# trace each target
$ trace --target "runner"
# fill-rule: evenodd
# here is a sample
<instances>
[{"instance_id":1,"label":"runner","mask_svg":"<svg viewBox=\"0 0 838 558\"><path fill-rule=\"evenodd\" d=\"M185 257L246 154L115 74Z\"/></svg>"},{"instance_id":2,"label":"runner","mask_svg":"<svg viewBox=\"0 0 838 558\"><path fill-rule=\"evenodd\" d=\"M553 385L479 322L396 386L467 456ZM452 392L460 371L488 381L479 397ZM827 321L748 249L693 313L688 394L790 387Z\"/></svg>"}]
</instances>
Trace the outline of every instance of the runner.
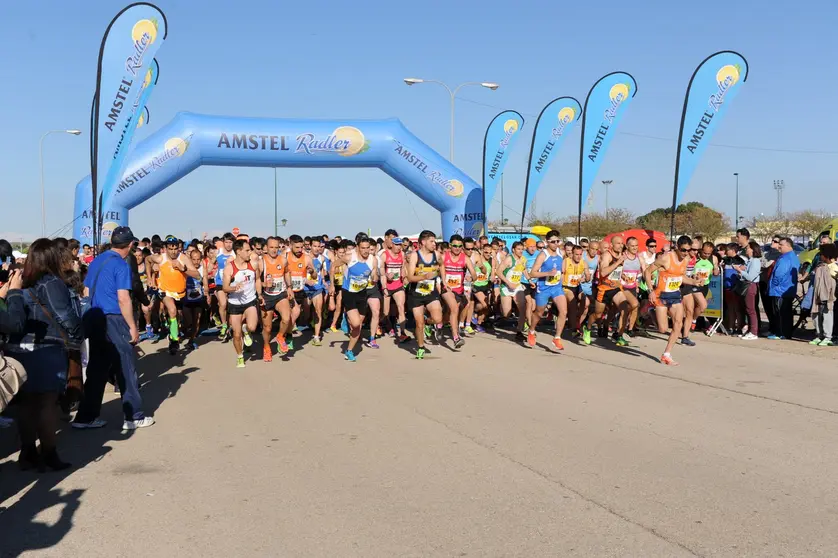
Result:
<instances>
[{"instance_id":1,"label":"runner","mask_svg":"<svg viewBox=\"0 0 838 558\"><path fill-rule=\"evenodd\" d=\"M583 260L583 250L581 246L573 246L570 259L566 258L563 260L562 279L562 285L567 303L568 309L568 319L572 329L574 337L582 334L579 331L582 315L586 307L587 298L582 290L581 285L585 278L587 269L587 265Z\"/></svg>"},{"instance_id":2,"label":"runner","mask_svg":"<svg viewBox=\"0 0 838 558\"><path fill-rule=\"evenodd\" d=\"M720 271L718 261L713 253L715 248L712 243L702 243L697 240L693 240L690 250L687 266L686 276L695 279L695 285L685 286L681 288L684 310L684 326L680 344L688 346L695 346L695 342L689 338L691 331L695 329L697 320L707 308L707 295L709 291L709 284L711 275L719 275ZM705 248L708 244L710 248Z\"/></svg>"},{"instance_id":3,"label":"runner","mask_svg":"<svg viewBox=\"0 0 838 558\"><path fill-rule=\"evenodd\" d=\"M459 324L465 317L465 312L467 305L467 300L464 294L465 273L476 274L470 259L463 250L464 240L461 235L455 234L449 238L449 250L443 254L442 299L447 305L449 313L449 321L455 348L459 350L464 344L464 340L460 337ZM443 324L437 323L436 328L441 329Z\"/></svg>"},{"instance_id":4,"label":"runner","mask_svg":"<svg viewBox=\"0 0 838 558\"><path fill-rule=\"evenodd\" d=\"M201 327L201 318L204 311L208 306L207 302L209 290L208 279L209 274L206 265L203 261L202 254L197 248L190 252L189 257L193 267L199 271L200 279L187 275L186 288L186 295L183 305L183 315L184 327L188 334L188 346L191 351L198 348L196 339Z\"/></svg>"},{"instance_id":5,"label":"runner","mask_svg":"<svg viewBox=\"0 0 838 558\"><path fill-rule=\"evenodd\" d=\"M537 240L528 237L524 242L524 251L523 256L526 260L526 265L529 280L525 284L525 295L527 304L526 313L527 320L531 314L535 309L535 294L538 280L529 275L538 255L543 248L539 249ZM525 330L528 326L527 323Z\"/></svg>"},{"instance_id":6,"label":"runner","mask_svg":"<svg viewBox=\"0 0 838 558\"><path fill-rule=\"evenodd\" d=\"M478 263L475 269L475 277L472 285L472 289L475 302L474 307L474 314L477 316L472 321L475 331L481 333L485 332L483 325L490 311L491 297L495 275L495 269L493 265L493 258L491 244L484 244L481 249L481 253L477 255Z\"/></svg>"},{"instance_id":7,"label":"runner","mask_svg":"<svg viewBox=\"0 0 838 558\"><path fill-rule=\"evenodd\" d=\"M165 250L164 254L152 256L151 261L159 266L158 288L162 298L162 303L168 317L169 343L169 354L174 354L177 350L180 339L178 328L178 312L186 293L187 275L200 280L200 274L195 268L190 260L183 255L179 253L179 242L177 238L171 235L166 237L164 244Z\"/></svg>"},{"instance_id":8,"label":"runner","mask_svg":"<svg viewBox=\"0 0 838 558\"><path fill-rule=\"evenodd\" d=\"M586 345L591 345L591 330L594 324L600 317L608 315L609 308L613 305L620 316L616 340L617 346L628 346L629 344L624 335L627 315L631 311L631 306L622 290L621 279L623 266L625 259L623 238L619 235L612 237L610 245L603 242L604 247L599 261L598 276L599 282L593 312L589 313L587 326L583 330L583 340ZM607 337L608 321L604 324L600 324L600 337ZM603 327L606 331L603 336Z\"/></svg>"},{"instance_id":9,"label":"runner","mask_svg":"<svg viewBox=\"0 0 838 558\"><path fill-rule=\"evenodd\" d=\"M209 317L216 327L221 327L221 321L217 315L218 309L218 305L216 293L217 287L216 281L217 271L217 263L216 258L218 251L214 244L208 243L204 249L203 256L203 263L207 271L207 282L208 290L207 295Z\"/></svg>"},{"instance_id":10,"label":"runner","mask_svg":"<svg viewBox=\"0 0 838 558\"><path fill-rule=\"evenodd\" d=\"M313 264L310 256L304 252L304 245L302 237L292 234L289 238L290 250L286 255L288 275L290 275L290 284L292 292L292 300L291 319L288 334L296 328L296 324L301 315L305 318L308 313L308 299L305 292L306 281L312 276ZM289 349L293 350L293 339L289 339L288 344ZM307 325L297 329L306 329Z\"/></svg>"},{"instance_id":11,"label":"runner","mask_svg":"<svg viewBox=\"0 0 838 558\"><path fill-rule=\"evenodd\" d=\"M559 231L551 230L546 235L547 248L538 255L532 268L530 275L538 280L537 289L535 296L536 306L530 317L530 326L527 343L530 348L535 348L537 340L536 329L541 318L551 301L555 304L558 311L556 326L553 342L554 347L559 350L564 349L561 339L561 335L567 318L567 303L561 283L563 263L562 252L560 248L561 239Z\"/></svg>"},{"instance_id":12,"label":"runner","mask_svg":"<svg viewBox=\"0 0 838 558\"><path fill-rule=\"evenodd\" d=\"M474 335L476 332L472 324L474 313L475 302L473 294L473 284L474 278L470 272L466 271L463 287L463 292L468 301L465 313L465 317L462 329L463 333L469 335ZM466 237L463 242L464 246L463 249L475 269L480 265L481 258L479 253L475 248L475 240L470 237Z\"/></svg>"},{"instance_id":13,"label":"runner","mask_svg":"<svg viewBox=\"0 0 838 558\"><path fill-rule=\"evenodd\" d=\"M344 253L342 258L346 268L342 288L344 292L343 301L350 330L349 341L344 355L346 360L350 362L356 362L354 350L361 336L361 330L368 308L367 300L369 291L368 286L370 281L375 279L375 258L371 253L371 241L367 238L360 238L355 251L349 250L354 247L352 241L344 241Z\"/></svg>"},{"instance_id":14,"label":"runner","mask_svg":"<svg viewBox=\"0 0 838 558\"><path fill-rule=\"evenodd\" d=\"M151 316L152 301L153 301L149 283L149 268L152 264L147 267L146 260L151 254L150 250L147 248L137 248L134 253L138 263L138 273L144 290L149 301L149 305L140 305L145 322L145 331L138 340L143 341L154 337L154 333Z\"/></svg>"},{"instance_id":15,"label":"runner","mask_svg":"<svg viewBox=\"0 0 838 558\"><path fill-rule=\"evenodd\" d=\"M262 319L263 359L266 363L272 361L271 339L274 314L278 314L280 318L280 324L278 333L276 337L278 352L282 355L288 354L289 349L285 336L288 331L291 318L291 309L286 282L288 274L287 263L285 257L279 253L280 248L279 239L272 236L267 239L266 246L266 251L263 255L262 300Z\"/></svg>"},{"instance_id":16,"label":"runner","mask_svg":"<svg viewBox=\"0 0 838 558\"><path fill-rule=\"evenodd\" d=\"M383 303L383 295L379 283L380 281L379 258L372 252L378 244L373 244L372 239L367 239L370 243L370 258L373 272L372 277L368 282L367 289L367 305L369 310L370 320L370 336L366 346L373 349L379 349L380 347L377 343L376 338L382 335L379 325Z\"/></svg>"},{"instance_id":17,"label":"runner","mask_svg":"<svg viewBox=\"0 0 838 558\"><path fill-rule=\"evenodd\" d=\"M598 241L590 241L586 249L583 253L583 262L586 266L585 273L583 280L580 284L580 289L584 297L584 307L580 314L577 326L577 331L583 336L584 325L591 309L594 303L594 282L596 278L600 258L599 251L600 247Z\"/></svg>"},{"instance_id":18,"label":"runner","mask_svg":"<svg viewBox=\"0 0 838 558\"><path fill-rule=\"evenodd\" d=\"M692 242L688 236L680 236L673 250L659 256L653 264L646 268L644 275L648 285L652 285L652 274L658 270L658 279L656 288L649 293L650 302L655 306L656 318L658 330L662 335L666 333L668 324L667 315L672 319L672 328L663 354L660 359L661 363L672 366L679 364L671 358L671 350L680 335L683 324L683 308L681 290L682 283L692 284L693 280L684 276L686 272L688 255Z\"/></svg>"},{"instance_id":19,"label":"runner","mask_svg":"<svg viewBox=\"0 0 838 558\"><path fill-rule=\"evenodd\" d=\"M432 231L424 230L419 237L419 249L409 255L407 263L407 280L412 284L408 298L408 305L412 312L415 322L415 334L418 347L415 355L417 359L423 359L425 355L425 309L429 312L432 326L437 342L441 341L441 331L434 329L433 325L442 323L442 309L437 284L437 280L440 274L440 267L436 252L436 237Z\"/></svg>"},{"instance_id":20,"label":"runner","mask_svg":"<svg viewBox=\"0 0 838 558\"><path fill-rule=\"evenodd\" d=\"M221 322L221 328L219 332L219 338L225 341L228 337L227 302L227 293L223 288L219 288L223 283L223 272L227 261L234 257L233 250L233 244L236 236L229 232L223 235L216 257L216 274L215 279L219 318Z\"/></svg>"},{"instance_id":21,"label":"runner","mask_svg":"<svg viewBox=\"0 0 838 558\"><path fill-rule=\"evenodd\" d=\"M323 317L323 297L325 290L324 278L326 274L326 258L323 254L324 248L323 242L321 238L316 236L311 238L310 243L310 259L312 263L306 282L305 289L308 303L312 309L312 319L311 323L313 328L312 346L321 346L322 337L321 332Z\"/></svg>"},{"instance_id":22,"label":"runner","mask_svg":"<svg viewBox=\"0 0 838 558\"><path fill-rule=\"evenodd\" d=\"M233 247L234 258L228 261L224 268L222 280L222 289L227 295L227 309L233 336L233 344L237 359L236 364L237 369L245 367L243 352L243 345L249 347L253 344L249 334L243 331L243 321L247 326L249 331L255 331L258 324L258 307L262 294L261 279L251 263L251 249L248 240L234 240Z\"/></svg>"},{"instance_id":23,"label":"runner","mask_svg":"<svg viewBox=\"0 0 838 558\"><path fill-rule=\"evenodd\" d=\"M342 288L345 270L345 265L343 259L345 252L345 247L337 240L332 240L332 247L333 259L329 271L330 276L329 289L330 296L329 305L329 309L332 313L332 322L328 331L334 333L341 331L337 326L343 315L342 302Z\"/></svg>"},{"instance_id":24,"label":"runner","mask_svg":"<svg viewBox=\"0 0 838 558\"><path fill-rule=\"evenodd\" d=\"M529 279L527 261L524 255L524 242L517 241L513 243L511 252L501 265L502 272L498 276L501 281L501 313L504 318L508 318L512 312L513 300L517 309L518 319L516 334L516 340L525 341L524 328L527 317L526 285L529 284Z\"/></svg>"},{"instance_id":25,"label":"runner","mask_svg":"<svg viewBox=\"0 0 838 558\"><path fill-rule=\"evenodd\" d=\"M645 264L638 254L639 244L636 237L629 237L626 241L625 257L620 278L622 292L625 297L629 308L623 311L629 314L620 318L626 322L625 331L634 333L639 308L638 283L645 269Z\"/></svg>"},{"instance_id":26,"label":"runner","mask_svg":"<svg viewBox=\"0 0 838 558\"><path fill-rule=\"evenodd\" d=\"M381 279L381 287L384 293L383 310L384 319L386 320L385 327L390 323L391 303L395 303L398 317L398 321L395 327L389 327L388 330L391 337L398 337L398 342L403 342L408 339L405 328L406 320L405 306L406 296L403 279L406 274L404 255L402 251L402 239L398 237L396 232L392 229L385 232L385 247L379 258L379 275Z\"/></svg>"}]
</instances>

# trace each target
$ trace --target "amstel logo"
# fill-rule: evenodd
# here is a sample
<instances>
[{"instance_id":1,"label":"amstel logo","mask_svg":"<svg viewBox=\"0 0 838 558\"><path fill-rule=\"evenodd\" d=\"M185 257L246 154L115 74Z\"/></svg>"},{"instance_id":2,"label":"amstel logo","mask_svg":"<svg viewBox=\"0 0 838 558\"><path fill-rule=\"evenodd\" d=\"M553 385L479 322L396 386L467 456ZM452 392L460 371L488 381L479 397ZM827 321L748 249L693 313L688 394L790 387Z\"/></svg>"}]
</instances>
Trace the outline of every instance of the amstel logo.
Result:
<instances>
[{"instance_id":1,"label":"amstel logo","mask_svg":"<svg viewBox=\"0 0 838 558\"><path fill-rule=\"evenodd\" d=\"M148 45L154 43L157 37L158 29L158 25L156 20L142 19L135 24L132 29L132 38L135 43L141 42L144 35L148 37L146 41Z\"/></svg>"},{"instance_id":2,"label":"amstel logo","mask_svg":"<svg viewBox=\"0 0 838 558\"><path fill-rule=\"evenodd\" d=\"M630 90L628 85L624 83L617 83L610 89L609 96L613 103L620 103L629 97Z\"/></svg>"},{"instance_id":3,"label":"amstel logo","mask_svg":"<svg viewBox=\"0 0 838 558\"><path fill-rule=\"evenodd\" d=\"M167 155L179 157L183 156L187 150L189 145L188 141L178 137L173 137L164 143L164 150Z\"/></svg>"}]
</instances>

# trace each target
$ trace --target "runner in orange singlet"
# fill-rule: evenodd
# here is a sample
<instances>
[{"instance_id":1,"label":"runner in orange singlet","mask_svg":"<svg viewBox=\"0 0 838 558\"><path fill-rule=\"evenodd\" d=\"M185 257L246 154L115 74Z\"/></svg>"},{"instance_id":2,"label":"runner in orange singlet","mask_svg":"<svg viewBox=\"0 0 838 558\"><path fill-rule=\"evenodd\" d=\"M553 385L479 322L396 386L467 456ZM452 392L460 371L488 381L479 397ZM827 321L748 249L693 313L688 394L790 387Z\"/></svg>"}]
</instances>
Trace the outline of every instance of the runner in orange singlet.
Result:
<instances>
[{"instance_id":1,"label":"runner in orange singlet","mask_svg":"<svg viewBox=\"0 0 838 558\"><path fill-rule=\"evenodd\" d=\"M304 253L303 239L298 235L293 235L289 238L290 250L286 256L287 264L286 279L292 292L289 296L293 305L291 311L290 322L288 328L289 333L293 330L301 314L307 315L308 303L308 298L304 288L309 277L317 277L310 255ZM293 340L289 340L288 345L289 349L293 350ZM306 314L302 313L306 309Z\"/></svg>"},{"instance_id":2,"label":"runner in orange singlet","mask_svg":"<svg viewBox=\"0 0 838 558\"><path fill-rule=\"evenodd\" d=\"M272 359L272 352L270 346L273 318L275 311L280 317L280 325L278 334L276 338L278 351L281 355L285 355L289 350L285 337L290 322L291 310L286 281L287 263L285 257L279 253L279 238L271 236L266 240L266 250L262 258L263 275L262 280L262 297L263 301L262 312L263 360L269 363Z\"/></svg>"}]
</instances>

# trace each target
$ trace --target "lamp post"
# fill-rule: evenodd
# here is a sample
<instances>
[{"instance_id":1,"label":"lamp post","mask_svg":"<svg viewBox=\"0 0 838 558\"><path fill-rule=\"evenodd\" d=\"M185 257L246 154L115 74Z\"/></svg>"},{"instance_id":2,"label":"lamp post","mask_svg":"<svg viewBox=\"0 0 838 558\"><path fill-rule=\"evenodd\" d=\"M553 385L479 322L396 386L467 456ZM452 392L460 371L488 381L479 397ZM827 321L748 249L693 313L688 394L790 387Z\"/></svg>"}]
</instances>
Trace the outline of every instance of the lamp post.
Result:
<instances>
[{"instance_id":1,"label":"lamp post","mask_svg":"<svg viewBox=\"0 0 838 558\"><path fill-rule=\"evenodd\" d=\"M450 96L450 110L451 114L450 131L450 146L449 161L454 163L454 135L455 113L455 98L460 89L466 86L475 85L483 87L495 91L500 85L493 82L467 82L459 85L453 90L444 82L436 80L427 80L419 78L405 78L403 81L409 86L420 83L435 83L444 87L448 92Z\"/></svg>"},{"instance_id":2,"label":"lamp post","mask_svg":"<svg viewBox=\"0 0 838 558\"><path fill-rule=\"evenodd\" d=\"M45 195L44 182L43 151L43 140L49 135L55 133L65 133L77 136L81 134L81 131L76 129L70 129L68 130L51 130L44 133L39 140L39 154L40 176L41 202L42 226L41 237L47 236L46 235Z\"/></svg>"},{"instance_id":3,"label":"lamp post","mask_svg":"<svg viewBox=\"0 0 838 558\"><path fill-rule=\"evenodd\" d=\"M277 182L277 169L278 168L274 167L274 236L278 236L278 211Z\"/></svg>"},{"instance_id":4,"label":"lamp post","mask_svg":"<svg viewBox=\"0 0 838 558\"><path fill-rule=\"evenodd\" d=\"M609 208L608 197L609 186L613 183L613 180L602 180L602 184L604 185L605 189L605 216L606 222L608 219L608 212Z\"/></svg>"},{"instance_id":5,"label":"lamp post","mask_svg":"<svg viewBox=\"0 0 838 558\"><path fill-rule=\"evenodd\" d=\"M739 221L739 172L732 173L735 177L736 182L735 203L734 229L734 230L738 229Z\"/></svg>"}]
</instances>

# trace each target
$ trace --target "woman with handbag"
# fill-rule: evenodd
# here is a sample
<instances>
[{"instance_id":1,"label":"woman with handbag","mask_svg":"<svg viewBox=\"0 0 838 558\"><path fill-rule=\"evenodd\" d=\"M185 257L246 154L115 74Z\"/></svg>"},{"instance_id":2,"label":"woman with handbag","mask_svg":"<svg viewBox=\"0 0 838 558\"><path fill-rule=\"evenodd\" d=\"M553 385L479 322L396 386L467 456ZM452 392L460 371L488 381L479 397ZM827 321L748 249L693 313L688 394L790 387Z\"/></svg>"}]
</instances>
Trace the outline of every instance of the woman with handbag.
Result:
<instances>
[{"instance_id":1,"label":"woman with handbag","mask_svg":"<svg viewBox=\"0 0 838 558\"><path fill-rule=\"evenodd\" d=\"M26 324L23 295L21 290L22 280L21 269L8 270L9 264L4 263L0 279L5 279L0 287L0 340L0 394L0 414L4 411L10 402L20 390L21 385L26 381L26 372L20 363L11 358L5 357L2 351L5 340L9 335L22 333ZM7 427L12 425L13 421L0 416L0 427Z\"/></svg>"},{"instance_id":2,"label":"woman with handbag","mask_svg":"<svg viewBox=\"0 0 838 558\"><path fill-rule=\"evenodd\" d=\"M60 460L56 449L56 434L60 418L59 397L66 388L68 369L68 350L78 348L83 338L81 319L71 300L70 292L64 282L62 269L63 253L48 239L42 238L35 241L30 247L23 271L22 283L26 316L26 324L23 334L12 335L7 346L8 353L18 359L27 371L28 377L19 394L21 404L18 424L21 441L20 469L61 470L71 465ZM40 448L36 449L36 441L40 441Z\"/></svg>"},{"instance_id":3,"label":"woman with handbag","mask_svg":"<svg viewBox=\"0 0 838 558\"><path fill-rule=\"evenodd\" d=\"M737 293L743 300L748 321L749 331L742 336L742 340L754 340L758 338L759 328L759 321L756 309L756 302L759 285L762 252L757 242L751 239L746 246L744 255L748 258L745 265L733 266L739 274L740 282L735 288Z\"/></svg>"}]
</instances>

